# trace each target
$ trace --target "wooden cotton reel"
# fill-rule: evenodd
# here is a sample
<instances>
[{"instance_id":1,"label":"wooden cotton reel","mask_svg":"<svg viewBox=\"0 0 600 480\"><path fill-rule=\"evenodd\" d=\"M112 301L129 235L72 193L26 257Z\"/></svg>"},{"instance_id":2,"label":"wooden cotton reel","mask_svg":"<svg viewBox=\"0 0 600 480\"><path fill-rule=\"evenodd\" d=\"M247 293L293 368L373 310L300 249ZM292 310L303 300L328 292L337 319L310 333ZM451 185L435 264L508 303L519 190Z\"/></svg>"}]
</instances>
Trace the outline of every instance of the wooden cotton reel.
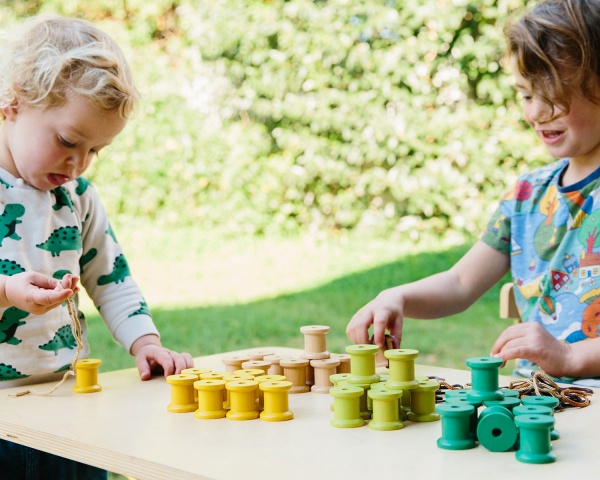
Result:
<instances>
[{"instance_id":1,"label":"wooden cotton reel","mask_svg":"<svg viewBox=\"0 0 600 480\"><path fill-rule=\"evenodd\" d=\"M101 391L102 387L98 383L98 368L102 362L98 359L81 359L76 362L76 384L73 388L73 392L78 393L92 393Z\"/></svg>"}]
</instances>

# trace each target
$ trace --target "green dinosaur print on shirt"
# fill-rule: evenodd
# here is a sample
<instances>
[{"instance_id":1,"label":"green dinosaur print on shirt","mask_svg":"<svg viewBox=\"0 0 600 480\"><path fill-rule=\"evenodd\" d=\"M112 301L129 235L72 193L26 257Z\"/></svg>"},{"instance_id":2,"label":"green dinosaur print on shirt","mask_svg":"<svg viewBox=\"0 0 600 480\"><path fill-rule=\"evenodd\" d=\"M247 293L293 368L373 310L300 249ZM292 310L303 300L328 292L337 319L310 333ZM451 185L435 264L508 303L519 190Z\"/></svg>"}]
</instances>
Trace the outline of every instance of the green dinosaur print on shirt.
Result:
<instances>
[{"instance_id":1,"label":"green dinosaur print on shirt","mask_svg":"<svg viewBox=\"0 0 600 480\"><path fill-rule=\"evenodd\" d=\"M17 379L26 378L30 375L25 375L20 372L10 365L7 365L3 363L0 363L0 381L5 381Z\"/></svg>"},{"instance_id":2,"label":"green dinosaur print on shirt","mask_svg":"<svg viewBox=\"0 0 600 480\"><path fill-rule=\"evenodd\" d=\"M90 250L81 256L79 261L80 271L82 275L84 272L84 266L86 265L96 257L97 253L97 249L95 248L91 248Z\"/></svg>"},{"instance_id":3,"label":"green dinosaur print on shirt","mask_svg":"<svg viewBox=\"0 0 600 480\"><path fill-rule=\"evenodd\" d=\"M115 243L117 243L117 239L115 235L111 225L109 223L108 228L105 232L107 234L112 238Z\"/></svg>"},{"instance_id":4,"label":"green dinosaur print on shirt","mask_svg":"<svg viewBox=\"0 0 600 480\"><path fill-rule=\"evenodd\" d=\"M76 194L80 196L84 194L87 189L91 184L90 181L85 178L81 177L80 177L76 180L78 185L77 186L75 190Z\"/></svg>"},{"instance_id":5,"label":"green dinosaur print on shirt","mask_svg":"<svg viewBox=\"0 0 600 480\"><path fill-rule=\"evenodd\" d=\"M5 310L0 320L0 343L6 343L12 345L17 345L23 341L15 337L17 328L20 326L25 325L26 322L20 321L29 315L29 313L12 306Z\"/></svg>"},{"instance_id":6,"label":"green dinosaur print on shirt","mask_svg":"<svg viewBox=\"0 0 600 480\"><path fill-rule=\"evenodd\" d=\"M140 308L137 310L128 315L128 318L137 315L151 315L149 310L145 301L141 301L140 304Z\"/></svg>"},{"instance_id":7,"label":"green dinosaur print on shirt","mask_svg":"<svg viewBox=\"0 0 600 480\"><path fill-rule=\"evenodd\" d=\"M14 240L20 240L21 238L16 232L16 226L22 223L22 221L17 219L25 214L25 207L20 204L6 204L4 211L0 216L0 246L2 246L2 241L6 238L10 238Z\"/></svg>"},{"instance_id":8,"label":"green dinosaur print on shirt","mask_svg":"<svg viewBox=\"0 0 600 480\"><path fill-rule=\"evenodd\" d=\"M127 276L130 276L130 271L126 260L123 254L122 254L115 258L113 270L110 274L106 275L101 275L98 279L97 283L99 286L108 284L113 282L117 284L124 281Z\"/></svg>"},{"instance_id":9,"label":"green dinosaur print on shirt","mask_svg":"<svg viewBox=\"0 0 600 480\"><path fill-rule=\"evenodd\" d=\"M73 204L69 192L63 187L60 186L50 191L56 197L56 202L53 206L53 210L57 211L61 209L61 208L65 206L69 208L72 213L74 211Z\"/></svg>"},{"instance_id":10,"label":"green dinosaur print on shirt","mask_svg":"<svg viewBox=\"0 0 600 480\"><path fill-rule=\"evenodd\" d=\"M67 227L61 227L53 231L47 240L40 244L36 245L38 248L50 251L53 257L55 256L59 256L62 251L75 250L79 253L82 249L82 242L81 235L78 228L74 226L69 226Z\"/></svg>"},{"instance_id":11,"label":"green dinosaur print on shirt","mask_svg":"<svg viewBox=\"0 0 600 480\"><path fill-rule=\"evenodd\" d=\"M73 273L70 271L65 269L63 270L59 270L55 272L54 273L52 276L54 279L61 280L65 275Z\"/></svg>"},{"instance_id":12,"label":"green dinosaur print on shirt","mask_svg":"<svg viewBox=\"0 0 600 480\"><path fill-rule=\"evenodd\" d=\"M0 273L7 276L11 276L25 271L19 264L11 260L5 259L0 259Z\"/></svg>"},{"instance_id":13,"label":"green dinosaur print on shirt","mask_svg":"<svg viewBox=\"0 0 600 480\"><path fill-rule=\"evenodd\" d=\"M7 189L12 188L14 187L2 179L0 179L0 184L5 186Z\"/></svg>"},{"instance_id":14,"label":"green dinosaur print on shirt","mask_svg":"<svg viewBox=\"0 0 600 480\"><path fill-rule=\"evenodd\" d=\"M72 332L70 325L65 325L58 330L54 336L52 340L47 343L38 347L41 349L47 351L53 351L56 356L59 350L63 348L73 349L77 344Z\"/></svg>"}]
</instances>

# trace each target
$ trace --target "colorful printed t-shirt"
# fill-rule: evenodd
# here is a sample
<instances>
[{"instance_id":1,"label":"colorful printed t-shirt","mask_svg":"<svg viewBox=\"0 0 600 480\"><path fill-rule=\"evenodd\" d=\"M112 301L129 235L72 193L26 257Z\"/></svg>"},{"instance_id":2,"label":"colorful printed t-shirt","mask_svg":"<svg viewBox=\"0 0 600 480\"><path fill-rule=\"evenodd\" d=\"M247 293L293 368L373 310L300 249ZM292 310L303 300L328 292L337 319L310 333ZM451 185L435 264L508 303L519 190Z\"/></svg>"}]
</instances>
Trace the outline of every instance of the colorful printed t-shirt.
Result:
<instances>
[{"instance_id":1,"label":"colorful printed t-shirt","mask_svg":"<svg viewBox=\"0 0 600 480\"><path fill-rule=\"evenodd\" d=\"M128 351L135 340L146 334L158 334L143 297L131 275L121 248L113 234L103 207L95 190L87 180L81 178L50 191L38 190L0 168L0 274L9 276L30 270L59 279L67 273L81 276L81 283L95 304L115 339ZM71 322L66 303L42 315L34 315L12 307L0 309L0 388L56 379L69 367L76 351L76 342L71 330ZM80 311L84 344L81 358L87 357L89 351L85 319ZM97 356L102 357L102 352L97 352Z\"/></svg>"},{"instance_id":2,"label":"colorful printed t-shirt","mask_svg":"<svg viewBox=\"0 0 600 480\"><path fill-rule=\"evenodd\" d=\"M503 196L481 239L494 248L510 256L512 277L515 285L515 300L523 322L537 321L558 340L573 343L584 339L597 337L599 333L600 314L600 168L578 183L564 187L560 186L562 174L568 165L568 160L564 159L520 176L514 188Z\"/></svg>"}]
</instances>

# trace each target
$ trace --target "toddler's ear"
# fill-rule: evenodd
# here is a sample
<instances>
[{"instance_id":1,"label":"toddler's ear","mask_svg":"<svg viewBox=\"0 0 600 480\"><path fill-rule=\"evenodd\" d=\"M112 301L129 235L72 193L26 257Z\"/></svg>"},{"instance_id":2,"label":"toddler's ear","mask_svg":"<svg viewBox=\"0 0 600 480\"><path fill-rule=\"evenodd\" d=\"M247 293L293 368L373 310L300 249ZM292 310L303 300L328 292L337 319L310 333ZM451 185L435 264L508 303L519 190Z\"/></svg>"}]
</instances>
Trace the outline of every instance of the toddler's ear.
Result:
<instances>
[{"instance_id":1,"label":"toddler's ear","mask_svg":"<svg viewBox=\"0 0 600 480\"><path fill-rule=\"evenodd\" d=\"M6 120L11 121L15 119L19 111L19 106L17 101L14 102L14 103L9 106L2 108L2 113L4 116Z\"/></svg>"}]
</instances>

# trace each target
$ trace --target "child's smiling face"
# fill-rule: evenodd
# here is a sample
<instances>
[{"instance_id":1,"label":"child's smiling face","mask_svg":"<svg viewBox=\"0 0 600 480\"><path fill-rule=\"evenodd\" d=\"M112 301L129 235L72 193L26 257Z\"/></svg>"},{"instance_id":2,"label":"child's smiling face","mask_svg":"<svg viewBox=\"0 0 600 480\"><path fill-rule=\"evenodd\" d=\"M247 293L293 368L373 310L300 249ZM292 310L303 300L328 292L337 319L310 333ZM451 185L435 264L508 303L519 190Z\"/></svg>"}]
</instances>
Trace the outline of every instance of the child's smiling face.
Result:
<instances>
[{"instance_id":1,"label":"child's smiling face","mask_svg":"<svg viewBox=\"0 0 600 480\"><path fill-rule=\"evenodd\" d=\"M569 158L573 161L583 164L600 166L600 105L594 103L579 93L575 93L571 96L569 113L556 106L552 109L534 90L528 80L524 78L514 65L513 70L517 88L522 97L524 115L525 119L545 145L549 153L557 158Z\"/></svg>"},{"instance_id":2,"label":"child's smiling face","mask_svg":"<svg viewBox=\"0 0 600 480\"><path fill-rule=\"evenodd\" d=\"M96 108L90 101L75 93L69 91L66 103L59 107L39 108L19 105L3 109L6 119L2 127L0 138L0 165L16 177L21 178L30 185L41 190L50 190L82 175L89 166L95 154L110 143L123 129L127 121L116 111L106 111Z\"/></svg>"}]
</instances>

